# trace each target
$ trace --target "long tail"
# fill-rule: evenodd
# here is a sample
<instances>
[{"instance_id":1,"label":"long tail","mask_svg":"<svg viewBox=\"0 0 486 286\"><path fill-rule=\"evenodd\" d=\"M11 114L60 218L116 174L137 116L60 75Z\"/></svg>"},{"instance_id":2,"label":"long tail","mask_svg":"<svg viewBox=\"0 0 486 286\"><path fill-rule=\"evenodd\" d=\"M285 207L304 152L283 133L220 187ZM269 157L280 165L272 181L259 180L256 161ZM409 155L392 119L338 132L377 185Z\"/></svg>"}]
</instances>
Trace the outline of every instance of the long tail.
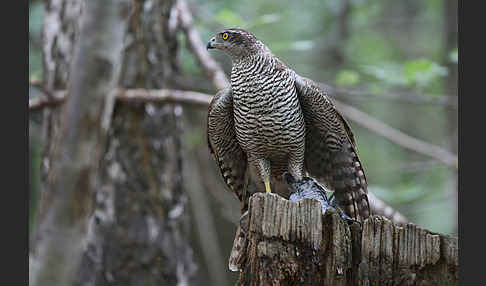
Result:
<instances>
[{"instance_id":1,"label":"long tail","mask_svg":"<svg viewBox=\"0 0 486 286\"><path fill-rule=\"evenodd\" d=\"M346 143L342 150L335 153L331 160L331 174L335 197L338 201L340 206L346 214L352 218L361 222L370 216L371 212L367 194L367 181L362 166L355 149L350 143Z\"/></svg>"}]
</instances>

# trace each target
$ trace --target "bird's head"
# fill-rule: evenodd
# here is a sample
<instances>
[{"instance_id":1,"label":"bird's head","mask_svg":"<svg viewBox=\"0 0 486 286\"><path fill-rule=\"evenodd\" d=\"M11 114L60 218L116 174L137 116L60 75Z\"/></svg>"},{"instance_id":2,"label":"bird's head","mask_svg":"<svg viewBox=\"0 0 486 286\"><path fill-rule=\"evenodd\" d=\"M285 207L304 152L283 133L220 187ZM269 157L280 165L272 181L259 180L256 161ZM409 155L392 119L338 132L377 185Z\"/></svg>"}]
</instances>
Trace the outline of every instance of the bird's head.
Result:
<instances>
[{"instance_id":1,"label":"bird's head","mask_svg":"<svg viewBox=\"0 0 486 286\"><path fill-rule=\"evenodd\" d=\"M247 31L242 29L236 28L226 29L218 33L213 37L209 41L207 45L207 49L217 49L221 50L227 54L233 59L239 59L244 57L249 56L268 50L263 43L258 40L254 35Z\"/></svg>"}]
</instances>

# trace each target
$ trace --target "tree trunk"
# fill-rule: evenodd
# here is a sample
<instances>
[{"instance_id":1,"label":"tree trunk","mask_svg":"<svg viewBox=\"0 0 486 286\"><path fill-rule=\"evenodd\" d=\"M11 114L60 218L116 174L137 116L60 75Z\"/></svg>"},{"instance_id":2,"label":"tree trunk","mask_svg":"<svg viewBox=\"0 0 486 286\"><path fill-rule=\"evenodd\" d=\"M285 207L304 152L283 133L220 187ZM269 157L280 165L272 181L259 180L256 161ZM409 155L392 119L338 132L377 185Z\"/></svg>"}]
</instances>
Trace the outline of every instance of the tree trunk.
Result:
<instances>
[{"instance_id":1,"label":"tree trunk","mask_svg":"<svg viewBox=\"0 0 486 286\"><path fill-rule=\"evenodd\" d=\"M97 207L92 223L92 235L79 273L77 285L188 285L195 273L196 268L189 239L189 229L188 198L182 184L182 168L181 145L182 128L181 123L181 107L171 104L160 105L152 104L135 104L117 103L115 110L103 167L103 185L97 197ZM144 88L151 89L168 88L172 78L178 74L178 42L176 38L177 27L175 7L176 1L147 1L136 1L125 43L125 51L120 86L126 88Z\"/></svg>"},{"instance_id":2,"label":"tree trunk","mask_svg":"<svg viewBox=\"0 0 486 286\"><path fill-rule=\"evenodd\" d=\"M322 216L320 203L313 199L305 199L297 203L292 203L277 195L258 193L250 198L249 221L246 246L240 250L245 254L240 267L242 271L236 285L458 285L458 239L424 230L410 223L402 226L395 225L385 218L375 215L365 221L362 228L357 223L349 224L342 220L336 212L328 211Z\"/></svg>"},{"instance_id":3,"label":"tree trunk","mask_svg":"<svg viewBox=\"0 0 486 286\"><path fill-rule=\"evenodd\" d=\"M62 120L55 137L50 139L53 145L50 155L53 163L46 181L46 188L43 217L39 221L36 234L37 238L35 253L35 261L31 273L32 285L67 285L72 282L83 253L83 244L86 236L87 222L92 206L92 199L98 183L98 168L107 131L110 121L115 94L111 92L117 85L124 35L129 12L128 1L108 1L100 6L97 1L86 2L80 34L70 69L72 78L69 86L66 104L59 116Z\"/></svg>"},{"instance_id":4,"label":"tree trunk","mask_svg":"<svg viewBox=\"0 0 486 286\"><path fill-rule=\"evenodd\" d=\"M103 184L97 196L97 206L92 222L91 229L92 233L79 275L77 285L110 285L114 284L131 285L187 285L195 270L192 255L192 249L188 242L189 220L187 212L187 196L182 187L181 143L179 136L181 129L179 117L172 106L157 107L141 105L137 107L118 104L113 120L111 134L103 166Z\"/></svg>"},{"instance_id":5,"label":"tree trunk","mask_svg":"<svg viewBox=\"0 0 486 286\"><path fill-rule=\"evenodd\" d=\"M128 103L116 102L107 139L104 145L100 169L101 179L93 200L95 204L90 217L86 240L83 244L84 253L81 265L76 274L75 285L188 285L194 275L196 269L189 240L189 218L186 192L182 186L181 132L182 128L180 120L182 109L172 104ZM173 78L179 75L177 34L180 30L176 9L176 1L146 0L132 2L132 8L124 43L124 48L118 87L155 89L169 88ZM74 47L79 36L79 20L86 6L83 1L51 0L46 3L44 30L44 86L47 91L62 90L69 86L70 80L69 69ZM50 166L56 163L52 155L55 148L53 138L59 133L61 105L52 109L46 108L44 120L44 152L43 165L44 177L48 177L51 171ZM51 189L44 187L38 213L40 218L51 206Z\"/></svg>"}]
</instances>

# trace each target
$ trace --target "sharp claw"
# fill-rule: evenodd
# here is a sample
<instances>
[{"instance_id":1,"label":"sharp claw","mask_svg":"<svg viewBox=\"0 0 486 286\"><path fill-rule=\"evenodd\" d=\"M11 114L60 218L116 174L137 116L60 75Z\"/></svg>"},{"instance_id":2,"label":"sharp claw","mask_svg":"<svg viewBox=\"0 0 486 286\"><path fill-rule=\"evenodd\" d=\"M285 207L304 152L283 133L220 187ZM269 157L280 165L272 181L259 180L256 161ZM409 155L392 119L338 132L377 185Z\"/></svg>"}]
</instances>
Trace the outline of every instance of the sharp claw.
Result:
<instances>
[{"instance_id":1,"label":"sharp claw","mask_svg":"<svg viewBox=\"0 0 486 286\"><path fill-rule=\"evenodd\" d=\"M352 218L345 213L338 205L336 200L335 199L330 203L331 207L335 209L341 217L343 219L347 221L354 222L355 222L359 223L361 226L361 222L358 220Z\"/></svg>"},{"instance_id":2,"label":"sharp claw","mask_svg":"<svg viewBox=\"0 0 486 286\"><path fill-rule=\"evenodd\" d=\"M296 182L294 177L288 172L284 172L283 175L284 180L290 185L290 184L294 184Z\"/></svg>"},{"instance_id":3,"label":"sharp claw","mask_svg":"<svg viewBox=\"0 0 486 286\"><path fill-rule=\"evenodd\" d=\"M328 198L326 194L326 190L314 180L313 180L310 178L303 178L302 182L307 181L307 179L311 179L311 184L307 183L300 184L301 181L297 182L293 176L287 172L284 172L283 177L286 181L291 187L292 191L289 200L293 202L296 202L308 197L309 198L314 198L320 201L322 206L322 215L330 208L335 210L339 214L341 218L347 221L361 223L357 220L352 218L345 214L339 206L333 192Z\"/></svg>"}]
</instances>

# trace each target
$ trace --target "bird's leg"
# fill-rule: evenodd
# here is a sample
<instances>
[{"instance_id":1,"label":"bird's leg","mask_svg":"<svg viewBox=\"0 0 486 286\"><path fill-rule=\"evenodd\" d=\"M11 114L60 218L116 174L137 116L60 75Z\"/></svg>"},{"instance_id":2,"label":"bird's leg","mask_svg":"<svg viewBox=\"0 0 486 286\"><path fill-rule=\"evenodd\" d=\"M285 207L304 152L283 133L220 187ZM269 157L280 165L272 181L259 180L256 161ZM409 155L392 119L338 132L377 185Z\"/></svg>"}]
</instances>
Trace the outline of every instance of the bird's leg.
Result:
<instances>
[{"instance_id":1,"label":"bird's leg","mask_svg":"<svg viewBox=\"0 0 486 286\"><path fill-rule=\"evenodd\" d=\"M267 193L271 193L271 191L270 182L267 180L266 179L264 183L265 185L265 189Z\"/></svg>"},{"instance_id":2,"label":"bird's leg","mask_svg":"<svg viewBox=\"0 0 486 286\"><path fill-rule=\"evenodd\" d=\"M262 158L260 158L255 160L255 164L260 175L263 181L265 186L265 190L267 193L271 193L270 180L271 172L270 161L266 159Z\"/></svg>"}]
</instances>

